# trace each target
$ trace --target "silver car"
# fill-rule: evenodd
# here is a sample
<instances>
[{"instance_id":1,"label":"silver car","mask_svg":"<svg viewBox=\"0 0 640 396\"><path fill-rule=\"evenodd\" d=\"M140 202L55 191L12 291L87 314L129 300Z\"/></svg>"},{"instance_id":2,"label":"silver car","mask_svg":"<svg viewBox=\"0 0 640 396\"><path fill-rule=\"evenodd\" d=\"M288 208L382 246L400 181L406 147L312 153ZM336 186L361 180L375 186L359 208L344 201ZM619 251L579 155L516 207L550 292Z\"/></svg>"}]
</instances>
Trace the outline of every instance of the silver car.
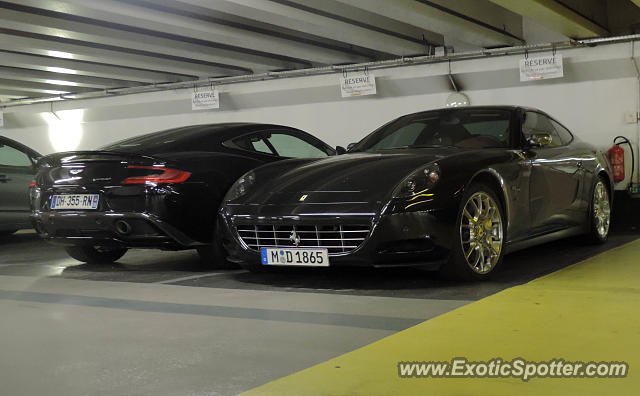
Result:
<instances>
[{"instance_id":1,"label":"silver car","mask_svg":"<svg viewBox=\"0 0 640 396\"><path fill-rule=\"evenodd\" d=\"M35 173L35 163L40 156L38 152L8 138L0 136L0 236L10 234L22 229L32 228L29 218L30 213L29 192L29 187L34 178Z\"/></svg>"}]
</instances>

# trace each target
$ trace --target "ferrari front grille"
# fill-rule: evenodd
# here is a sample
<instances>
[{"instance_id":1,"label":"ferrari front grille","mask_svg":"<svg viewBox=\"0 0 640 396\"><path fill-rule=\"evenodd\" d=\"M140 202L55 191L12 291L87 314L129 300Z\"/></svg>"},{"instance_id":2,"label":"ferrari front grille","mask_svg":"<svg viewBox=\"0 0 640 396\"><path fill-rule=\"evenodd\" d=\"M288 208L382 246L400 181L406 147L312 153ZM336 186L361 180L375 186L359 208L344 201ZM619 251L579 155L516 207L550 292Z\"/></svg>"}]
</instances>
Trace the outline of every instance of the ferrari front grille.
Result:
<instances>
[{"instance_id":1,"label":"ferrari front grille","mask_svg":"<svg viewBox=\"0 0 640 396\"><path fill-rule=\"evenodd\" d=\"M257 251L264 247L295 247L318 248L326 248L329 254L347 253L359 247L362 242L368 237L371 229L370 225L257 225L241 224L236 226L239 238L251 249Z\"/></svg>"}]
</instances>

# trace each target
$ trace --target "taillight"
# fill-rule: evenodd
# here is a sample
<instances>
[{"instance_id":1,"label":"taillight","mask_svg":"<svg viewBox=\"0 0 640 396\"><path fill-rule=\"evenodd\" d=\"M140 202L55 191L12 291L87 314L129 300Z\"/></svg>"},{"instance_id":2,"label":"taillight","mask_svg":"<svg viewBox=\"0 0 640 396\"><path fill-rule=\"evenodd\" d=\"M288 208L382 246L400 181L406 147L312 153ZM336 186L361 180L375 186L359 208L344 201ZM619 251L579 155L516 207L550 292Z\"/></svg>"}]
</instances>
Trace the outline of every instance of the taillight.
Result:
<instances>
[{"instance_id":1,"label":"taillight","mask_svg":"<svg viewBox=\"0 0 640 396\"><path fill-rule=\"evenodd\" d=\"M127 167L129 169L142 169L154 172L147 175L132 176L125 179L121 184L127 184L164 183L162 184L171 183L181 183L187 180L191 176L190 172L174 169L164 167L148 166L136 166L132 165Z\"/></svg>"}]
</instances>

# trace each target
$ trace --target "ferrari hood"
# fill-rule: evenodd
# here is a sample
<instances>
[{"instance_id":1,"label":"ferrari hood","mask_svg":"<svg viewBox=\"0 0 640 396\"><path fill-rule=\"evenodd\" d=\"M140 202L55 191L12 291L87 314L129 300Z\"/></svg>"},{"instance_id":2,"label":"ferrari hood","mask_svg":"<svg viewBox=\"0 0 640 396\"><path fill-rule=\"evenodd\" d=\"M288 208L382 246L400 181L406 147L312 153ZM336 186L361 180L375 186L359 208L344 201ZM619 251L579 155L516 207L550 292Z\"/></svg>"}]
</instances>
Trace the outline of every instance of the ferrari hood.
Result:
<instances>
[{"instance_id":1,"label":"ferrari hood","mask_svg":"<svg viewBox=\"0 0 640 396\"><path fill-rule=\"evenodd\" d=\"M270 165L256 171L256 185L247 198L250 203L271 204L299 202L305 194L305 203L317 203L351 201L379 202L388 198L394 188L411 172L417 168L451 154L450 150L423 150L399 150L382 154L364 153L356 153L337 156L302 164L289 164L285 161L281 163Z\"/></svg>"}]
</instances>

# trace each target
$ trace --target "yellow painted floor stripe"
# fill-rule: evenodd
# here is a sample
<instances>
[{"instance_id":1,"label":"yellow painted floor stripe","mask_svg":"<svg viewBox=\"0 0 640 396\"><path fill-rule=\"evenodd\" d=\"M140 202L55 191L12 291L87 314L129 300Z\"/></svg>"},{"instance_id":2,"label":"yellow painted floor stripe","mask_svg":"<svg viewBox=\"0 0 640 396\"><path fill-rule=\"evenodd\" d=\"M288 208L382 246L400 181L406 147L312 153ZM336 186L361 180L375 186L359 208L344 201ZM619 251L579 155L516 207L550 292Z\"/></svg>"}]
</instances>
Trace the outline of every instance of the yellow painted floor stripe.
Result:
<instances>
[{"instance_id":1,"label":"yellow painted floor stripe","mask_svg":"<svg viewBox=\"0 0 640 396\"><path fill-rule=\"evenodd\" d=\"M640 395L640 239L632 242L521 286L514 287L440 316L349 353L249 391L242 395L524 395L560 394L565 395ZM472 361L483 361L498 357L507 360L519 357L532 361L548 361L555 358L562 358L567 361L625 361L629 363L629 376L621 379L586 379L533 378L527 382L515 378L501 379L399 378L396 365L400 361L448 361L455 357L465 357Z\"/></svg>"}]
</instances>

